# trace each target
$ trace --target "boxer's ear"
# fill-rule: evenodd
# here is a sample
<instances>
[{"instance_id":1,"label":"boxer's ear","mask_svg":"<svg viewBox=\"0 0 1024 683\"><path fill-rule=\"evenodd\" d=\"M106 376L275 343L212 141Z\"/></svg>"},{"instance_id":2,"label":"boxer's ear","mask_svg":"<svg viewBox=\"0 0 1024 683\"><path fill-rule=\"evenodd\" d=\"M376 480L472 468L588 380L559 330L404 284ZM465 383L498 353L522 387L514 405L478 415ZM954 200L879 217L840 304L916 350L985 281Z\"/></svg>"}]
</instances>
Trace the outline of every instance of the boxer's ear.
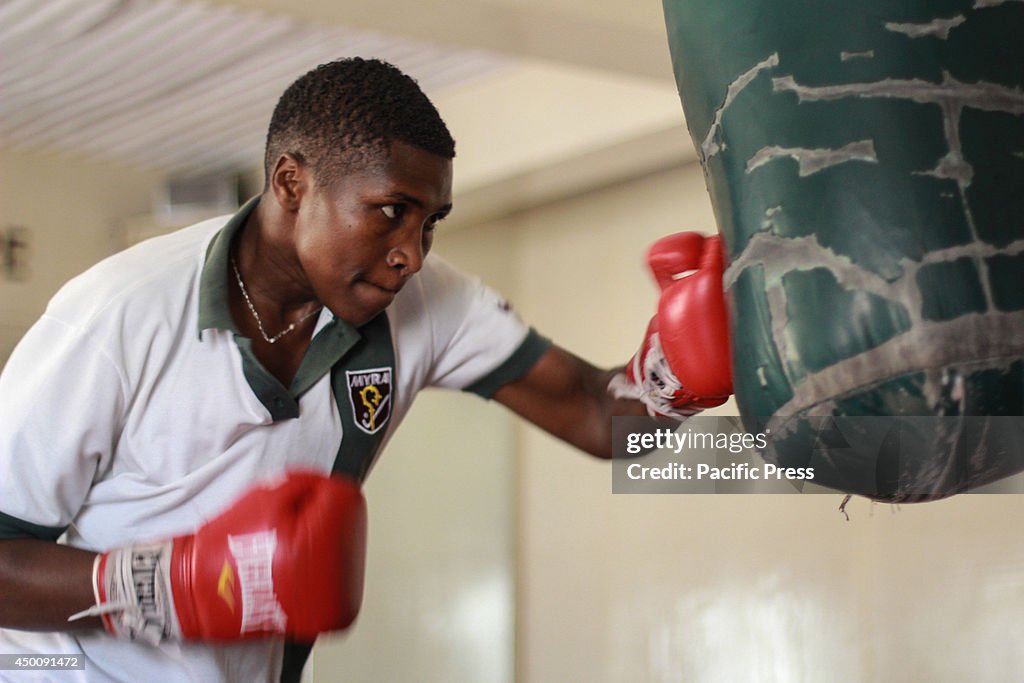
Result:
<instances>
[{"instance_id":1,"label":"boxer's ear","mask_svg":"<svg viewBox=\"0 0 1024 683\"><path fill-rule=\"evenodd\" d=\"M309 170L298 155L290 153L284 153L278 159L274 167L269 180L270 188L279 205L286 211L297 211L301 203L302 199L309 190L312 178Z\"/></svg>"}]
</instances>

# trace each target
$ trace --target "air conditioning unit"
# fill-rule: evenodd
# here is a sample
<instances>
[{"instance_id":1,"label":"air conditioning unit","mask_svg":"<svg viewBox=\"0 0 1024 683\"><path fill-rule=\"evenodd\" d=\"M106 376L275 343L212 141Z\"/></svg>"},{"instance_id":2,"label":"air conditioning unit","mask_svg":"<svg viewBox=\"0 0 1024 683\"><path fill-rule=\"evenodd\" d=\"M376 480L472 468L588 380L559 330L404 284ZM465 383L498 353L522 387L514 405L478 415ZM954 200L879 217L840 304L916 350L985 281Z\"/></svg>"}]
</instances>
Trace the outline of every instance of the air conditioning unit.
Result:
<instances>
[{"instance_id":1,"label":"air conditioning unit","mask_svg":"<svg viewBox=\"0 0 1024 683\"><path fill-rule=\"evenodd\" d=\"M233 213L248 196L254 181L239 173L222 173L216 174L173 178L167 181L153 193L150 212L144 214L125 217L112 226L112 250L117 251L142 241L215 216Z\"/></svg>"},{"instance_id":2,"label":"air conditioning unit","mask_svg":"<svg viewBox=\"0 0 1024 683\"><path fill-rule=\"evenodd\" d=\"M154 217L157 223L170 227L180 227L204 219L228 213L233 213L239 206L241 201L242 177L236 173L224 173L211 175L175 178L168 180L158 192L154 202Z\"/></svg>"}]
</instances>

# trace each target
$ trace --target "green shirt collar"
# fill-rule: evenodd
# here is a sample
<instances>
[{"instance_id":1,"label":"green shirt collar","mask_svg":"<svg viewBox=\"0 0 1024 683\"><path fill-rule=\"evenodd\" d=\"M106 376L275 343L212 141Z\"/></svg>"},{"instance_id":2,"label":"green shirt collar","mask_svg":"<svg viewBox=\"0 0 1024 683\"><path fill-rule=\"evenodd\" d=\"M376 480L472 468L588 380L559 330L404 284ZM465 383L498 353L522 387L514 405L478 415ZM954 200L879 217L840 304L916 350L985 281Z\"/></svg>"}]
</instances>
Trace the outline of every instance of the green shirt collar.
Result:
<instances>
[{"instance_id":1,"label":"green shirt collar","mask_svg":"<svg viewBox=\"0 0 1024 683\"><path fill-rule=\"evenodd\" d=\"M200 278L198 328L200 334L204 329L217 328L237 332L228 304L229 262L231 247L234 237L245 224L249 216L258 204L261 197L256 196L244 204L215 236L209 246Z\"/></svg>"}]
</instances>

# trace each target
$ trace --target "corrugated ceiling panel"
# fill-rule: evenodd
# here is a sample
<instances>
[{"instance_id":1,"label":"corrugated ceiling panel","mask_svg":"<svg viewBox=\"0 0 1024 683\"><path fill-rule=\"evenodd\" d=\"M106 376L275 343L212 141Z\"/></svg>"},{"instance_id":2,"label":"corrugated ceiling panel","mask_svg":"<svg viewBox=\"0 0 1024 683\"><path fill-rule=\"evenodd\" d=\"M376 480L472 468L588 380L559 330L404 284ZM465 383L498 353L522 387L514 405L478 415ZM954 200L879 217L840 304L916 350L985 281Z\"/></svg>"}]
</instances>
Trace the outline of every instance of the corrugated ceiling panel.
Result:
<instances>
[{"instance_id":1,"label":"corrugated ceiling panel","mask_svg":"<svg viewBox=\"0 0 1024 683\"><path fill-rule=\"evenodd\" d=\"M294 78L316 65L348 55L376 56L391 61L418 80L429 94L500 69L505 62L497 56L476 52L462 52L339 27L327 27L235 8L171 0L0 0L0 142L17 147L47 147L82 153L183 174L247 168L260 162L267 121L278 96Z\"/></svg>"}]
</instances>

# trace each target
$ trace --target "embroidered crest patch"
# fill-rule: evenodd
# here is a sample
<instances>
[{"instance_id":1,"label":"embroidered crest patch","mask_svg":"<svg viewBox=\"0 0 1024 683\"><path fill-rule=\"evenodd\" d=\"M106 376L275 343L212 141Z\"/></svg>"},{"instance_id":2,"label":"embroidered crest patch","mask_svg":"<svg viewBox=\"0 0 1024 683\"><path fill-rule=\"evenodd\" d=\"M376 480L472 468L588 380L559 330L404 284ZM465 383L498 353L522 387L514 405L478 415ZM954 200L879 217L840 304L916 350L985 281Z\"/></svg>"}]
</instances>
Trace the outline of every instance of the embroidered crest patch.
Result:
<instances>
[{"instance_id":1,"label":"embroidered crest patch","mask_svg":"<svg viewBox=\"0 0 1024 683\"><path fill-rule=\"evenodd\" d=\"M392 367L384 367L357 371L346 371L346 375L355 424L363 431L369 434L373 434L380 430L387 422L391 413Z\"/></svg>"}]
</instances>

